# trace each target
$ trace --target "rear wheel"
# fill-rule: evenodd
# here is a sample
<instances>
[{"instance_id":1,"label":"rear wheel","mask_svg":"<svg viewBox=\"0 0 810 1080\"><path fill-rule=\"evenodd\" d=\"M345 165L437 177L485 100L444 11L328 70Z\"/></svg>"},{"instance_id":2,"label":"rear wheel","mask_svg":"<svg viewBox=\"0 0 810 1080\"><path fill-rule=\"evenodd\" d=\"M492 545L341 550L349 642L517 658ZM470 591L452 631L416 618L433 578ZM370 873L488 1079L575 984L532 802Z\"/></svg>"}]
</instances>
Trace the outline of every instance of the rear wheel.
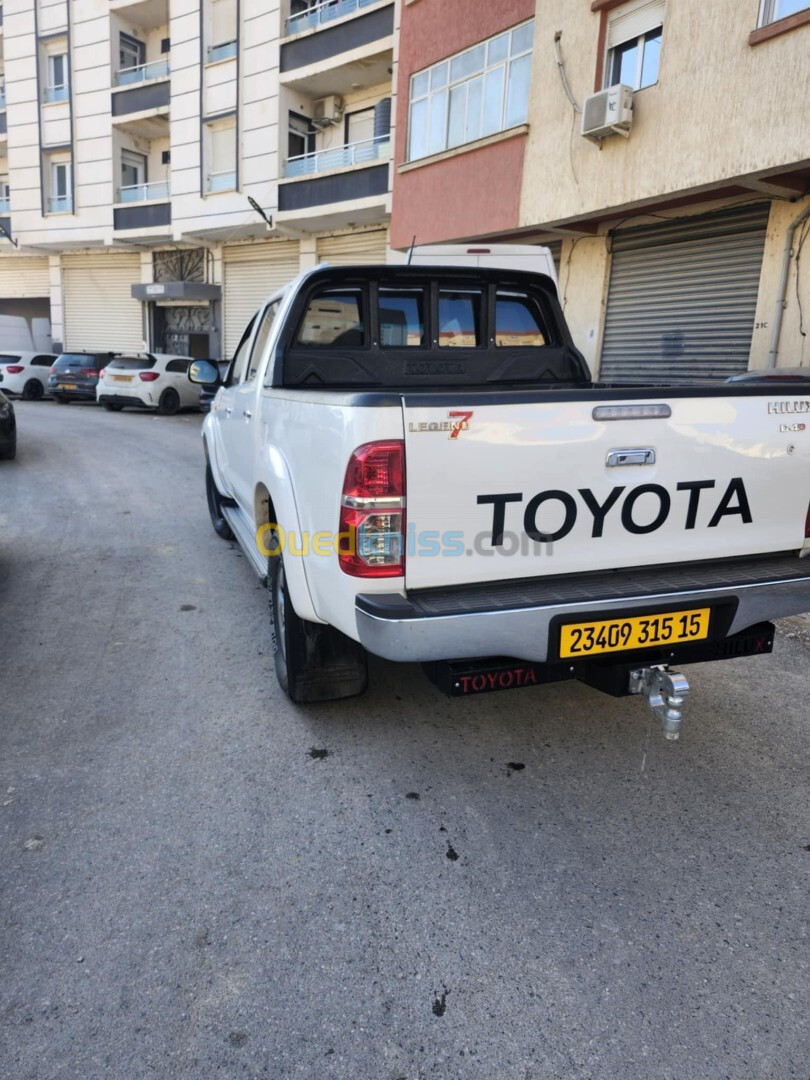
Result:
<instances>
[{"instance_id":1,"label":"rear wheel","mask_svg":"<svg viewBox=\"0 0 810 1080\"><path fill-rule=\"evenodd\" d=\"M123 405L119 404L109 403L103 403L103 407L108 411L120 411L123 409Z\"/></svg>"},{"instance_id":2,"label":"rear wheel","mask_svg":"<svg viewBox=\"0 0 810 1080\"><path fill-rule=\"evenodd\" d=\"M217 488L209 465L206 465L206 494L210 517L214 531L222 538L228 540L233 539L233 533L222 511L223 499Z\"/></svg>"},{"instance_id":3,"label":"rear wheel","mask_svg":"<svg viewBox=\"0 0 810 1080\"><path fill-rule=\"evenodd\" d=\"M277 679L281 687L294 703L305 704L347 698L361 694L367 689L368 681L366 652L362 646L332 627L303 620L296 613L289 596L282 556L278 553L270 556L268 567L268 587L270 604L272 641Z\"/></svg>"},{"instance_id":4,"label":"rear wheel","mask_svg":"<svg viewBox=\"0 0 810 1080\"><path fill-rule=\"evenodd\" d=\"M158 412L162 415L174 415L179 411L180 405L180 399L178 394L173 388L167 388L163 393L160 398L158 406Z\"/></svg>"},{"instance_id":5,"label":"rear wheel","mask_svg":"<svg viewBox=\"0 0 810 1080\"><path fill-rule=\"evenodd\" d=\"M13 460L16 456L16 444L8 449L0 451L0 459L7 460Z\"/></svg>"},{"instance_id":6,"label":"rear wheel","mask_svg":"<svg viewBox=\"0 0 810 1080\"><path fill-rule=\"evenodd\" d=\"M42 384L37 379L31 379L24 385L21 397L25 400L33 401L42 399L44 393Z\"/></svg>"}]
</instances>

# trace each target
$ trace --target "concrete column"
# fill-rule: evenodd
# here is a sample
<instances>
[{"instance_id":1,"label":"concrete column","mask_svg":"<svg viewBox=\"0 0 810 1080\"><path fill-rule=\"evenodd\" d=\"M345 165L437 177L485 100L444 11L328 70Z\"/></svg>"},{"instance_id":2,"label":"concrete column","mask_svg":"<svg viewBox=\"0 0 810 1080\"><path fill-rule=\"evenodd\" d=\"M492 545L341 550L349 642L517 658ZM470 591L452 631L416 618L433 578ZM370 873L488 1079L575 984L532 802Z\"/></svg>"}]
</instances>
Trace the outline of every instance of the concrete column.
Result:
<instances>
[{"instance_id":1,"label":"concrete column","mask_svg":"<svg viewBox=\"0 0 810 1080\"><path fill-rule=\"evenodd\" d=\"M61 258L59 254L48 255L51 330L52 340L52 346L55 352L62 352L64 343L64 323L63 300L61 268Z\"/></svg>"}]
</instances>

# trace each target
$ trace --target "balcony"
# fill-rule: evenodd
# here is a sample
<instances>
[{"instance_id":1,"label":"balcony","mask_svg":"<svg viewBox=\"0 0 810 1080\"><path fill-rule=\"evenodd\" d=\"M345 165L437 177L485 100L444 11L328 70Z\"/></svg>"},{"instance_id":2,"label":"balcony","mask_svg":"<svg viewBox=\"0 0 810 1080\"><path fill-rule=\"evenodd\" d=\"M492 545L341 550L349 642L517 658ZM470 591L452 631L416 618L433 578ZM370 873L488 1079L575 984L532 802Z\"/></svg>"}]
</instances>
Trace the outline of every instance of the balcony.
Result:
<instances>
[{"instance_id":1,"label":"balcony","mask_svg":"<svg viewBox=\"0 0 810 1080\"><path fill-rule=\"evenodd\" d=\"M284 176L288 178L307 176L346 167L361 165L380 160L388 160L390 156L390 134L375 138L294 157L287 160Z\"/></svg>"},{"instance_id":2,"label":"balcony","mask_svg":"<svg viewBox=\"0 0 810 1080\"><path fill-rule=\"evenodd\" d=\"M116 86L128 86L152 80L169 78L170 72L170 64L168 58L156 61L121 69L115 75Z\"/></svg>"},{"instance_id":3,"label":"balcony","mask_svg":"<svg viewBox=\"0 0 810 1080\"><path fill-rule=\"evenodd\" d=\"M156 182L131 185L119 188L117 192L117 202L122 204L152 201L167 201L170 197L170 187L168 181L156 181Z\"/></svg>"},{"instance_id":4,"label":"balcony","mask_svg":"<svg viewBox=\"0 0 810 1080\"><path fill-rule=\"evenodd\" d=\"M45 88L44 101L49 104L69 101L69 86L65 85L52 86Z\"/></svg>"},{"instance_id":5,"label":"balcony","mask_svg":"<svg viewBox=\"0 0 810 1080\"><path fill-rule=\"evenodd\" d=\"M6 214L10 212L10 196L0 197L0 214Z\"/></svg>"},{"instance_id":6,"label":"balcony","mask_svg":"<svg viewBox=\"0 0 810 1080\"><path fill-rule=\"evenodd\" d=\"M336 19L353 14L360 9L378 1L376 0L322 0L322 2L311 7L307 10L291 16L286 20L286 32L288 36L300 33L306 30L320 27Z\"/></svg>"},{"instance_id":7,"label":"balcony","mask_svg":"<svg viewBox=\"0 0 810 1080\"><path fill-rule=\"evenodd\" d=\"M48 214L73 213L73 201L72 196L62 196L60 197L52 197L47 199L46 208Z\"/></svg>"},{"instance_id":8,"label":"balcony","mask_svg":"<svg viewBox=\"0 0 810 1080\"><path fill-rule=\"evenodd\" d=\"M0 110L6 109L6 97L5 86L3 85L0 89Z\"/></svg>"},{"instance_id":9,"label":"balcony","mask_svg":"<svg viewBox=\"0 0 810 1080\"><path fill-rule=\"evenodd\" d=\"M369 0L338 0L333 4L322 5L293 18L316 20L311 31L286 39L281 44L279 69L282 83L300 83L299 88L313 98L334 92L348 93L353 84L371 86L390 80L394 24L394 4ZM349 68L346 85L321 85L324 65L331 64L336 69ZM363 71L370 62L377 67L372 73ZM340 19L341 14L354 17Z\"/></svg>"},{"instance_id":10,"label":"balcony","mask_svg":"<svg viewBox=\"0 0 810 1080\"><path fill-rule=\"evenodd\" d=\"M207 63L211 64L237 56L238 44L236 40L232 41L212 46L207 49Z\"/></svg>"},{"instance_id":11,"label":"balcony","mask_svg":"<svg viewBox=\"0 0 810 1080\"><path fill-rule=\"evenodd\" d=\"M206 192L210 194L227 191L232 191L236 189L236 172L232 170L209 173L206 180Z\"/></svg>"}]
</instances>

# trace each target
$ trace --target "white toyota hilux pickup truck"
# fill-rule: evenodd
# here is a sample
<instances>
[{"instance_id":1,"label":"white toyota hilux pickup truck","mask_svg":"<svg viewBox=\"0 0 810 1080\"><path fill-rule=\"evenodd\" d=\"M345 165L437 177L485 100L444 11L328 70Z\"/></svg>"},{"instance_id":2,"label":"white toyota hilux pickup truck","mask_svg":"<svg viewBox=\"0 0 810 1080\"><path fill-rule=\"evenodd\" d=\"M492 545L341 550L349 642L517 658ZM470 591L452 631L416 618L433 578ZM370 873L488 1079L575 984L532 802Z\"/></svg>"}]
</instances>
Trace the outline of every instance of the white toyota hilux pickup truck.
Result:
<instances>
[{"instance_id":1,"label":"white toyota hilux pickup truck","mask_svg":"<svg viewBox=\"0 0 810 1080\"><path fill-rule=\"evenodd\" d=\"M249 324L222 383L217 366L201 360L190 367L191 381L219 388L203 427L208 506L216 533L237 540L268 587L277 676L292 701L312 702L360 694L367 686L367 652L395 661L418 662L445 693L462 696L574 678L616 696L640 693L661 717L666 736L678 737L686 682L678 666L772 651L773 619L810 610L810 498L810 399L798 382L616 387L593 382L571 338L550 276L502 267L412 265L315 268L268 299Z\"/></svg>"}]
</instances>

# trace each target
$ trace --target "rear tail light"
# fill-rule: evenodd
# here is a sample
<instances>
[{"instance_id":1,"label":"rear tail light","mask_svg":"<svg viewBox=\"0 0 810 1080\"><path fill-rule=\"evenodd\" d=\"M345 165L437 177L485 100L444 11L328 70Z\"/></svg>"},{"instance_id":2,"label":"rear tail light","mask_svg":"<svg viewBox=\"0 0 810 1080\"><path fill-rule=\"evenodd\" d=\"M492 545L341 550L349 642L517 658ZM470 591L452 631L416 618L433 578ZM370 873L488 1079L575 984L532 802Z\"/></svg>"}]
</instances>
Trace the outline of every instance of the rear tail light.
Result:
<instances>
[{"instance_id":1,"label":"rear tail light","mask_svg":"<svg viewBox=\"0 0 810 1080\"><path fill-rule=\"evenodd\" d=\"M57 372L57 368L55 365L50 368L49 374L54 376Z\"/></svg>"},{"instance_id":2,"label":"rear tail light","mask_svg":"<svg viewBox=\"0 0 810 1080\"><path fill-rule=\"evenodd\" d=\"M83 376L88 377L98 376L99 372L95 369L81 369L79 373Z\"/></svg>"},{"instance_id":3,"label":"rear tail light","mask_svg":"<svg viewBox=\"0 0 810 1080\"><path fill-rule=\"evenodd\" d=\"M9 374L16 374L21 373L25 370L24 366L18 365L8 365L6 368L6 372Z\"/></svg>"},{"instance_id":4,"label":"rear tail light","mask_svg":"<svg viewBox=\"0 0 810 1080\"><path fill-rule=\"evenodd\" d=\"M153 382L159 378L159 373L152 371L146 371L144 372L139 372L139 377L141 381L148 382Z\"/></svg>"},{"instance_id":5,"label":"rear tail light","mask_svg":"<svg viewBox=\"0 0 810 1080\"><path fill-rule=\"evenodd\" d=\"M805 525L805 538L810 538L810 506L808 506L808 510Z\"/></svg>"},{"instance_id":6,"label":"rear tail light","mask_svg":"<svg viewBox=\"0 0 810 1080\"><path fill-rule=\"evenodd\" d=\"M98 373L98 376L99 380L103 379L105 374L105 369L100 369Z\"/></svg>"},{"instance_id":7,"label":"rear tail light","mask_svg":"<svg viewBox=\"0 0 810 1080\"><path fill-rule=\"evenodd\" d=\"M346 471L341 502L339 550L339 564L344 573L357 577L392 577L404 575L405 487L405 467L404 442L400 440L367 443L356 449L350 459Z\"/></svg>"}]
</instances>

